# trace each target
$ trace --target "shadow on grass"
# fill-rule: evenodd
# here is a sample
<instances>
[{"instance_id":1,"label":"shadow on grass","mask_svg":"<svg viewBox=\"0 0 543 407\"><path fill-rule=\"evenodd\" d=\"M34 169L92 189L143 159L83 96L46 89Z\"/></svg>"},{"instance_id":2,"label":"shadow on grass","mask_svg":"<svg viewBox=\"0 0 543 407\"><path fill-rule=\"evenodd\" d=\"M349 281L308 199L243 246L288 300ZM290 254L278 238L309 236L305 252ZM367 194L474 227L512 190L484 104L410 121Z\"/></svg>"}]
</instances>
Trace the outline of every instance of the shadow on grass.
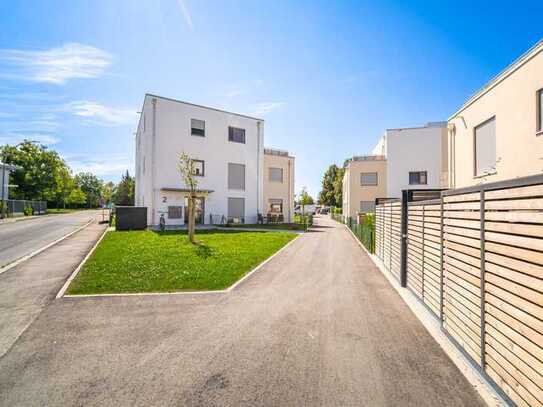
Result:
<instances>
[{"instance_id":1,"label":"shadow on grass","mask_svg":"<svg viewBox=\"0 0 543 407\"><path fill-rule=\"evenodd\" d=\"M201 242L197 242L194 246L195 246L195 252L197 256L206 259L214 256L215 255L215 251L210 247L206 245Z\"/></svg>"},{"instance_id":2,"label":"shadow on grass","mask_svg":"<svg viewBox=\"0 0 543 407\"><path fill-rule=\"evenodd\" d=\"M244 230L212 229L203 229L201 230L196 230L195 236L196 240L199 235L204 235L223 234L227 233L228 234L253 233L266 233L269 231L260 231ZM160 236L183 235L187 235L187 230L165 230L167 231L152 230L152 232Z\"/></svg>"}]
</instances>

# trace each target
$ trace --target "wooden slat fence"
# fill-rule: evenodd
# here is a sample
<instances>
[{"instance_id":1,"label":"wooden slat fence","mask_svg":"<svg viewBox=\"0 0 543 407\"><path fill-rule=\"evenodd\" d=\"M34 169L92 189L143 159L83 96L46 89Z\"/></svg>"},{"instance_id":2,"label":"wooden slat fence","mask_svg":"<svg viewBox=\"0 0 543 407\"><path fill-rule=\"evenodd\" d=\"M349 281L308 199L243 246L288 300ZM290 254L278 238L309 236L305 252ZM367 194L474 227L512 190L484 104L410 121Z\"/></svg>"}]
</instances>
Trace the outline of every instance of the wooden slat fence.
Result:
<instances>
[{"instance_id":1,"label":"wooden slat fence","mask_svg":"<svg viewBox=\"0 0 543 407\"><path fill-rule=\"evenodd\" d=\"M437 317L440 313L440 304L441 252L440 248L441 242L441 201L408 202L407 243L407 287L413 291Z\"/></svg>"},{"instance_id":2,"label":"wooden slat fence","mask_svg":"<svg viewBox=\"0 0 543 407\"><path fill-rule=\"evenodd\" d=\"M405 224L406 244L405 266L398 269L396 261L402 257L398 250L400 239L401 203L384 203L376 206L376 253L387 269L401 281L403 274L407 286L441 322L444 330L471 361L512 404L520 406L543 406L543 175L443 192L441 199L407 203Z\"/></svg>"},{"instance_id":3,"label":"wooden slat fence","mask_svg":"<svg viewBox=\"0 0 543 407\"><path fill-rule=\"evenodd\" d=\"M387 270L393 274L396 278L400 279L401 257L401 202L397 200L391 202L387 202L376 206L376 241L375 250L377 255L383 262Z\"/></svg>"}]
</instances>

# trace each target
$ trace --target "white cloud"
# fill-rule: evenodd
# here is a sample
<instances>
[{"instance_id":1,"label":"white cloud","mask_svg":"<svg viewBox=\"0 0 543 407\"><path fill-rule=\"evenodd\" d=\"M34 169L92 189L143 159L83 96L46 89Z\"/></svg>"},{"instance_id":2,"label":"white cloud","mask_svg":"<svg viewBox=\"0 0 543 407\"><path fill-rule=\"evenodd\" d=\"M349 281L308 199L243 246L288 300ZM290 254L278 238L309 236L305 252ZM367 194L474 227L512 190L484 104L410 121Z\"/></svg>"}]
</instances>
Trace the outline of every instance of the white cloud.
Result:
<instances>
[{"instance_id":1,"label":"white cloud","mask_svg":"<svg viewBox=\"0 0 543 407\"><path fill-rule=\"evenodd\" d=\"M110 126L129 124L135 124L138 118L137 109L123 108L118 108L102 105L98 103L90 101L75 101L65 105L65 110L77 116L85 118L88 123Z\"/></svg>"},{"instance_id":2,"label":"white cloud","mask_svg":"<svg viewBox=\"0 0 543 407\"><path fill-rule=\"evenodd\" d=\"M79 155L75 156L65 155L64 158L74 173L89 172L101 177L114 176L119 176L127 170L133 174L134 163L124 157L119 155L101 156L89 156Z\"/></svg>"},{"instance_id":3,"label":"white cloud","mask_svg":"<svg viewBox=\"0 0 543 407\"><path fill-rule=\"evenodd\" d=\"M177 0L178 3L186 23L191 30L193 29L193 23L191 15L185 0Z\"/></svg>"},{"instance_id":4,"label":"white cloud","mask_svg":"<svg viewBox=\"0 0 543 407\"><path fill-rule=\"evenodd\" d=\"M37 132L36 133L28 132L8 132L0 134L0 145L10 144L11 145L17 144L25 140L35 141L40 144L47 145L53 145L58 143L62 140L50 134Z\"/></svg>"},{"instance_id":5,"label":"white cloud","mask_svg":"<svg viewBox=\"0 0 543 407\"><path fill-rule=\"evenodd\" d=\"M7 71L0 72L1 77L13 79L20 79L57 84L63 84L70 79L83 78L95 78L101 76L112 61L113 57L107 52L92 46L76 43L68 43L60 47L37 51L6 49L0 51L0 59L7 67Z\"/></svg>"},{"instance_id":6,"label":"white cloud","mask_svg":"<svg viewBox=\"0 0 543 407\"><path fill-rule=\"evenodd\" d=\"M252 112L253 115L258 116L264 116L280 108L286 104L283 102L262 102L264 103L259 103L255 105L254 106Z\"/></svg>"}]
</instances>

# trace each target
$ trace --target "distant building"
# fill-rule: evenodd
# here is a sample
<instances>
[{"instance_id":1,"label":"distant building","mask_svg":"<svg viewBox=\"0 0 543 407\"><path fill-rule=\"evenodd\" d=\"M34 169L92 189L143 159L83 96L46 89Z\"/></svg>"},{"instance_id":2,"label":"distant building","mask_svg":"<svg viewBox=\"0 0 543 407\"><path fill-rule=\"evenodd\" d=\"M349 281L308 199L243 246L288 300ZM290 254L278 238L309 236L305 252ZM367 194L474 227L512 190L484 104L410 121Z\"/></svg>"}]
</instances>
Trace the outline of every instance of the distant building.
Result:
<instances>
[{"instance_id":1,"label":"distant building","mask_svg":"<svg viewBox=\"0 0 543 407\"><path fill-rule=\"evenodd\" d=\"M269 148L264 148L264 185L263 190L264 196L263 203L264 207L263 214L274 216L282 215L285 222L293 222L294 208L294 189L295 160L287 151Z\"/></svg>"},{"instance_id":2,"label":"distant building","mask_svg":"<svg viewBox=\"0 0 543 407\"><path fill-rule=\"evenodd\" d=\"M393 198L401 198L401 191L407 189L440 189L448 187L448 165L447 122L431 122L424 126L407 128L388 129L373 150L373 154L386 157L387 164L386 197Z\"/></svg>"},{"instance_id":3,"label":"distant building","mask_svg":"<svg viewBox=\"0 0 543 407\"><path fill-rule=\"evenodd\" d=\"M346 167L343 179L342 212L344 216L356 217L357 213L366 213L374 211L376 198L386 197L387 193L387 163L385 155L369 155L365 156L356 156L350 159Z\"/></svg>"},{"instance_id":4,"label":"distant building","mask_svg":"<svg viewBox=\"0 0 543 407\"><path fill-rule=\"evenodd\" d=\"M450 152L449 182L452 187L463 187L542 173L543 169L543 39L505 69L471 97L448 120Z\"/></svg>"},{"instance_id":5,"label":"distant building","mask_svg":"<svg viewBox=\"0 0 543 407\"><path fill-rule=\"evenodd\" d=\"M13 165L8 164L0 163L0 200L5 200L9 199L9 186L10 174L18 168Z\"/></svg>"}]
</instances>

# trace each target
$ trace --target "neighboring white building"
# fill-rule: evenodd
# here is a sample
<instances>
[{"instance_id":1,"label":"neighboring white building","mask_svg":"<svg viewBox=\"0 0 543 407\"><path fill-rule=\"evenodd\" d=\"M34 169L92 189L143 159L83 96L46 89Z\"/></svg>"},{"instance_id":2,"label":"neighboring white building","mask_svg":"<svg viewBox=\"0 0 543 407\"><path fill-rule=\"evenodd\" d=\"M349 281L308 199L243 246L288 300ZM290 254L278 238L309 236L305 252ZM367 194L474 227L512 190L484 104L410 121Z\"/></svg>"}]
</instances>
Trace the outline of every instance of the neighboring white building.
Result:
<instances>
[{"instance_id":1,"label":"neighboring white building","mask_svg":"<svg viewBox=\"0 0 543 407\"><path fill-rule=\"evenodd\" d=\"M401 197L401 191L405 189L435 189L448 188L448 177L447 122L434 122L422 127L391 129L387 130L373 150L373 154L386 157L387 166L386 173L387 178L386 185L387 197L392 198Z\"/></svg>"},{"instance_id":2,"label":"neighboring white building","mask_svg":"<svg viewBox=\"0 0 543 407\"><path fill-rule=\"evenodd\" d=\"M11 172L16 170L18 167L9 164L5 164L0 162L0 200L9 200L9 186L10 176Z\"/></svg>"},{"instance_id":3,"label":"neighboring white building","mask_svg":"<svg viewBox=\"0 0 543 407\"><path fill-rule=\"evenodd\" d=\"M182 181L178 166L180 152L185 152L197 163L198 181L197 222L201 224L220 223L228 220L232 222L257 223L259 214L266 215L269 209L264 197L283 200L282 210L285 214L285 222L290 220L294 197L294 157L279 157L267 166L281 168L285 161L284 182L269 182L266 177L266 160L264 154L264 120L154 95L146 94L136 135L136 178L135 205L148 207L148 225L158 225L161 214L165 215L167 225L185 225L188 190ZM285 186L280 191L278 186Z\"/></svg>"}]
</instances>

